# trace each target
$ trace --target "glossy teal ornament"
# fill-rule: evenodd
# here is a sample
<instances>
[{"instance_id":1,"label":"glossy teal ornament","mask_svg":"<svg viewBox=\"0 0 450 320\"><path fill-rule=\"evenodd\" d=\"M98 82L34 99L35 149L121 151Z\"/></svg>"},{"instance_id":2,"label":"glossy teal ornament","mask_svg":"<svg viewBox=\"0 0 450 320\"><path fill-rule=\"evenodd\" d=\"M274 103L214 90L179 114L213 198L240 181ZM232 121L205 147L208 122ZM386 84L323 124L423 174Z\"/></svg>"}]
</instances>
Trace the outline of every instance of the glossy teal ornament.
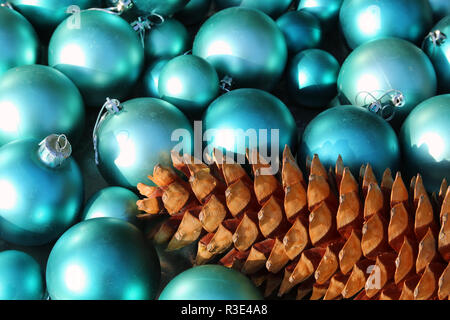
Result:
<instances>
[{"instance_id":1,"label":"glossy teal ornament","mask_svg":"<svg viewBox=\"0 0 450 320\"><path fill-rule=\"evenodd\" d=\"M59 71L53 68L41 65L29 65L11 69L0 78L0 146L17 139L34 138L41 140L53 132L65 133L70 141L77 142L81 136L84 127L85 115L83 100L77 88L69 78Z\"/></svg>"},{"instance_id":2,"label":"glossy teal ornament","mask_svg":"<svg viewBox=\"0 0 450 320\"><path fill-rule=\"evenodd\" d=\"M181 111L171 104L163 100L152 98L136 98L120 104L113 100L109 103L115 103L114 107L106 106L108 112L103 116L98 125L98 129L94 129L94 146L97 145L98 155L98 164L101 174L110 184L135 189L139 182L149 182L147 176L152 173L155 165L160 164L166 166L171 166L171 150L178 145L182 147L183 153L191 153L193 146L193 135L191 123Z\"/></svg>"},{"instance_id":3,"label":"glossy teal ornament","mask_svg":"<svg viewBox=\"0 0 450 320\"><path fill-rule=\"evenodd\" d=\"M159 260L155 249L147 243L142 233L133 225L123 220L112 218L98 218L84 221L77 224L65 232L56 243L51 252L47 264L46 275L47 289L52 300L146 300L155 298L159 284L161 272Z\"/></svg>"},{"instance_id":4,"label":"glossy teal ornament","mask_svg":"<svg viewBox=\"0 0 450 320\"><path fill-rule=\"evenodd\" d=\"M240 89L233 90L217 98L208 108L205 112L203 119L204 134L209 137L208 146L240 154L245 154L247 148L252 149L258 147L261 152L264 147L267 152L273 155L277 145L281 154L286 144L289 145L294 153L296 152L297 133L297 129L295 121L289 109L276 97L264 91L256 89ZM250 137L257 137L256 141L250 141Z\"/></svg>"},{"instance_id":5,"label":"glossy teal ornament","mask_svg":"<svg viewBox=\"0 0 450 320\"><path fill-rule=\"evenodd\" d=\"M407 174L411 177L419 173L422 175L425 185L430 192L439 191L442 180L445 178L450 182L450 94L446 94L433 97L419 104L411 113L405 121L401 129L399 137L403 153L404 160L403 161Z\"/></svg>"},{"instance_id":6,"label":"glossy teal ornament","mask_svg":"<svg viewBox=\"0 0 450 320\"><path fill-rule=\"evenodd\" d=\"M220 9L239 6L240 7L255 9L259 10L265 13L274 18L276 18L288 10L289 7L293 0L215 0L216 6Z\"/></svg>"},{"instance_id":7,"label":"glossy teal ornament","mask_svg":"<svg viewBox=\"0 0 450 320\"><path fill-rule=\"evenodd\" d=\"M341 155L345 165L352 171L353 175L358 176L361 165L370 163L379 180L386 168L390 168L394 173L399 168L400 150L397 136L389 124L379 116L365 109L354 106L337 106L324 111L317 116L308 124L303 135L300 151L300 159L304 160L308 155L311 159L314 154L318 155L325 168L334 167L339 155Z\"/></svg>"},{"instance_id":8,"label":"glossy teal ornament","mask_svg":"<svg viewBox=\"0 0 450 320\"><path fill-rule=\"evenodd\" d=\"M101 11L81 11L79 18L80 24L78 28L75 21L69 18L63 21L54 32L50 41L48 59L49 65L66 74L76 85L80 90L88 106L100 107L106 97L111 96L122 98L126 96L140 74L144 55L142 45L137 34L129 24L119 16Z\"/></svg>"},{"instance_id":9,"label":"glossy teal ornament","mask_svg":"<svg viewBox=\"0 0 450 320\"><path fill-rule=\"evenodd\" d=\"M305 49L317 47L320 43L322 34L319 20L313 15L304 11L291 11L284 14L275 21L284 34L289 52L293 53L297 53Z\"/></svg>"},{"instance_id":10,"label":"glossy teal ornament","mask_svg":"<svg viewBox=\"0 0 450 320\"><path fill-rule=\"evenodd\" d=\"M288 88L291 95L296 102L304 106L322 108L328 105L337 93L337 79L339 72L340 66L337 60L329 53L323 50L317 49L307 49L297 54L292 60L288 69Z\"/></svg>"},{"instance_id":11,"label":"glossy teal ornament","mask_svg":"<svg viewBox=\"0 0 450 320\"><path fill-rule=\"evenodd\" d=\"M349 46L354 49L360 45L370 41L387 37L392 37L401 38L416 43L421 41L432 25L432 11L428 0L379 0L375 1L371 0L344 0L340 11L339 18L342 30Z\"/></svg>"},{"instance_id":12,"label":"glossy teal ornament","mask_svg":"<svg viewBox=\"0 0 450 320\"><path fill-rule=\"evenodd\" d=\"M450 93L450 21L450 15L437 22L439 23L431 29L432 30L423 43L422 47L424 51L430 59L434 67L437 77L439 93Z\"/></svg>"},{"instance_id":13,"label":"glossy teal ornament","mask_svg":"<svg viewBox=\"0 0 450 320\"><path fill-rule=\"evenodd\" d=\"M297 10L307 11L306 12L314 14L321 22L323 27L329 27L337 20L339 13L343 0L300 0Z\"/></svg>"},{"instance_id":14,"label":"glossy teal ornament","mask_svg":"<svg viewBox=\"0 0 450 320\"><path fill-rule=\"evenodd\" d=\"M77 164L70 156L71 150L70 144L63 135L50 135L40 143L35 139L16 140L0 148L0 238L15 244L31 246L45 244L55 239L75 222L83 201L83 183L81 174Z\"/></svg>"},{"instance_id":15,"label":"glossy teal ornament","mask_svg":"<svg viewBox=\"0 0 450 320\"><path fill-rule=\"evenodd\" d=\"M446 0L429 0L433 12L434 20L438 21L445 17L445 16L450 15L450 1Z\"/></svg>"},{"instance_id":16,"label":"glossy teal ornament","mask_svg":"<svg viewBox=\"0 0 450 320\"><path fill-rule=\"evenodd\" d=\"M2 47L0 51L0 77L9 69L17 66L34 64L37 60L39 43L38 40L37 35L29 22L21 15L17 12L7 7L0 6L0 43Z\"/></svg>"},{"instance_id":17,"label":"glossy teal ornament","mask_svg":"<svg viewBox=\"0 0 450 320\"><path fill-rule=\"evenodd\" d=\"M195 38L193 48L193 54L205 59L213 65L221 77L228 76L232 78L234 87L247 87L271 90L278 82L284 70L287 59L287 48L283 34L272 19L258 10L238 7L234 7L220 11L212 16L202 25Z\"/></svg>"},{"instance_id":18,"label":"glossy teal ornament","mask_svg":"<svg viewBox=\"0 0 450 320\"><path fill-rule=\"evenodd\" d=\"M174 278L164 289L159 297L159 300L263 300L261 293L246 276L235 270L219 265L204 265L192 268L183 272Z\"/></svg>"},{"instance_id":19,"label":"glossy teal ornament","mask_svg":"<svg viewBox=\"0 0 450 320\"><path fill-rule=\"evenodd\" d=\"M183 55L173 59L166 64L161 71L158 85L160 98L169 102L176 106L188 115L199 114L219 95L219 87L220 85L218 76L214 68L205 60L199 57L191 55Z\"/></svg>"},{"instance_id":20,"label":"glossy teal ornament","mask_svg":"<svg viewBox=\"0 0 450 320\"><path fill-rule=\"evenodd\" d=\"M182 10L177 13L175 17L186 25L193 25L201 22L205 18L208 13L211 6L212 0L190 0Z\"/></svg>"},{"instance_id":21,"label":"glossy teal ornament","mask_svg":"<svg viewBox=\"0 0 450 320\"><path fill-rule=\"evenodd\" d=\"M39 300L43 298L44 294L44 289L43 278L39 264L30 256L24 252L13 250L7 250L0 253L0 300Z\"/></svg>"},{"instance_id":22,"label":"glossy teal ornament","mask_svg":"<svg viewBox=\"0 0 450 320\"><path fill-rule=\"evenodd\" d=\"M430 61L423 51L408 41L395 38L387 38L372 41L360 46L349 55L342 65L338 79L338 88L342 101L357 106L368 106L379 101L381 105L388 105L397 106L393 122L398 127L414 107L422 101L436 94L436 74Z\"/></svg>"},{"instance_id":23,"label":"glossy teal ornament","mask_svg":"<svg viewBox=\"0 0 450 320\"><path fill-rule=\"evenodd\" d=\"M161 71L170 59L160 59L162 60L157 60L149 64L144 74L143 80L144 94L149 97L159 98L158 85Z\"/></svg>"}]
</instances>

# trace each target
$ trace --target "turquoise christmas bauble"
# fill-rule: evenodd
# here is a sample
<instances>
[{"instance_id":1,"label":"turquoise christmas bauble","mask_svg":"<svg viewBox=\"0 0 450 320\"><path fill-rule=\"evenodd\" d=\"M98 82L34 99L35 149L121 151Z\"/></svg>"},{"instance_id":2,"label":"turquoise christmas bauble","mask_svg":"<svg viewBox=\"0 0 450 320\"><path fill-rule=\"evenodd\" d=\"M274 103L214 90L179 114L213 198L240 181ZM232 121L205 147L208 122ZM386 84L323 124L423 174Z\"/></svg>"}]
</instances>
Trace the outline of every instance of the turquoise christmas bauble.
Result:
<instances>
[{"instance_id":1,"label":"turquoise christmas bauble","mask_svg":"<svg viewBox=\"0 0 450 320\"><path fill-rule=\"evenodd\" d=\"M345 38L349 46L353 49L366 42L387 37L392 37L401 38L416 43L421 41L432 25L432 11L428 0L379 0L375 1L371 0L344 0L340 11L339 18L342 30Z\"/></svg>"},{"instance_id":2,"label":"turquoise christmas bauble","mask_svg":"<svg viewBox=\"0 0 450 320\"><path fill-rule=\"evenodd\" d=\"M190 0L182 10L177 13L175 17L180 20L183 24L188 25L193 25L201 22L205 18L208 13L211 6L212 0Z\"/></svg>"},{"instance_id":3,"label":"turquoise christmas bauble","mask_svg":"<svg viewBox=\"0 0 450 320\"><path fill-rule=\"evenodd\" d=\"M123 220L112 218L98 218L84 221L77 224L68 230L58 239L51 252L47 263L46 276L47 289L51 299L56 300L146 300L155 298L159 284L161 271L158 257L154 248L147 243L142 233L133 225Z\"/></svg>"},{"instance_id":4,"label":"turquoise christmas bauble","mask_svg":"<svg viewBox=\"0 0 450 320\"><path fill-rule=\"evenodd\" d=\"M408 175L411 177L419 173L422 175L424 183L430 192L434 191L438 192L442 181L445 177L450 182L450 94L446 94L433 97L419 104L411 113L405 121L401 129L399 137L402 149L404 160L403 162Z\"/></svg>"},{"instance_id":5,"label":"turquoise christmas bauble","mask_svg":"<svg viewBox=\"0 0 450 320\"><path fill-rule=\"evenodd\" d=\"M218 265L202 265L186 270L174 278L164 289L159 297L159 300L263 300L262 295L248 277L235 270Z\"/></svg>"},{"instance_id":6,"label":"turquoise christmas bauble","mask_svg":"<svg viewBox=\"0 0 450 320\"><path fill-rule=\"evenodd\" d=\"M0 252L0 300L41 300L44 296L44 291L43 276L39 264L29 255L23 252L14 250L8 250Z\"/></svg>"},{"instance_id":7,"label":"turquoise christmas bauble","mask_svg":"<svg viewBox=\"0 0 450 320\"><path fill-rule=\"evenodd\" d=\"M143 91L146 96L155 98L159 98L158 86L160 74L162 69L170 59L161 59L153 62L149 64L149 65L144 73L143 82Z\"/></svg>"},{"instance_id":8,"label":"turquoise christmas bauble","mask_svg":"<svg viewBox=\"0 0 450 320\"><path fill-rule=\"evenodd\" d=\"M0 78L0 146L17 139L34 138L41 140L53 132L64 133L75 144L81 136L84 127L85 115L83 100L79 91L72 81L61 72L53 68L41 65L29 65L11 69Z\"/></svg>"},{"instance_id":9,"label":"turquoise christmas bauble","mask_svg":"<svg viewBox=\"0 0 450 320\"><path fill-rule=\"evenodd\" d=\"M162 68L158 82L159 94L162 99L171 103L176 106L188 115L200 114L219 94L219 79L216 71L207 61L199 57L191 55L182 55L171 60Z\"/></svg>"},{"instance_id":10,"label":"turquoise christmas bauble","mask_svg":"<svg viewBox=\"0 0 450 320\"><path fill-rule=\"evenodd\" d=\"M339 13L343 0L300 0L297 10L307 11L306 12L314 14L321 22L323 27L328 28L337 20Z\"/></svg>"},{"instance_id":11,"label":"turquoise christmas bauble","mask_svg":"<svg viewBox=\"0 0 450 320\"><path fill-rule=\"evenodd\" d=\"M233 7L218 12L211 17L202 25L195 38L193 48L193 54L205 59L213 65L221 77L228 76L233 79L233 87L248 87L269 90L277 84L284 70L287 59L287 47L283 34L272 19L258 10L238 7Z\"/></svg>"},{"instance_id":12,"label":"turquoise christmas bauble","mask_svg":"<svg viewBox=\"0 0 450 320\"><path fill-rule=\"evenodd\" d=\"M338 89L343 102L359 106L366 106L377 101L381 101L382 105L398 105L393 122L395 126L399 126L413 108L422 101L436 94L436 74L430 61L423 51L408 41L395 38L388 38L371 41L360 46L349 55L341 67L338 79Z\"/></svg>"},{"instance_id":13,"label":"turquoise christmas bauble","mask_svg":"<svg viewBox=\"0 0 450 320\"><path fill-rule=\"evenodd\" d=\"M127 95L140 74L144 56L142 45L137 33L133 29L125 20L116 15L100 11L82 11L79 17L80 27L74 26L71 18L63 21L54 32L50 41L48 59L49 65L66 74L80 90L87 105L100 107L106 98L111 96L122 98Z\"/></svg>"},{"instance_id":14,"label":"turquoise christmas bauble","mask_svg":"<svg viewBox=\"0 0 450 320\"><path fill-rule=\"evenodd\" d=\"M289 7L293 0L215 0L216 6L220 9L231 7L235 7L237 6L246 8L257 9L265 13L274 18L276 18L288 10Z\"/></svg>"},{"instance_id":15,"label":"turquoise christmas bauble","mask_svg":"<svg viewBox=\"0 0 450 320\"><path fill-rule=\"evenodd\" d=\"M325 168L334 167L340 154L346 167L349 167L355 177L359 175L360 166L370 163L376 175L380 180L386 168L390 168L394 172L399 168L400 152L398 140L394 131L387 122L377 115L367 110L354 106L337 106L324 111L314 118L307 126L303 135L300 150L300 159L304 160L308 155L311 159L314 154L318 155Z\"/></svg>"},{"instance_id":16,"label":"turquoise christmas bauble","mask_svg":"<svg viewBox=\"0 0 450 320\"><path fill-rule=\"evenodd\" d=\"M33 64L37 62L39 44L37 35L29 22L21 15L17 12L7 7L0 7L0 44L2 48L0 51L0 77L8 70L14 67Z\"/></svg>"},{"instance_id":17,"label":"turquoise christmas bauble","mask_svg":"<svg viewBox=\"0 0 450 320\"><path fill-rule=\"evenodd\" d=\"M245 154L247 148L252 149L258 147L261 152L263 147L266 147L265 151L273 156L277 149L281 153L286 145L289 145L294 153L296 152L297 142L297 129L295 121L289 109L276 97L264 91L256 89L239 89L228 92L216 99L207 109L203 117L203 123L204 135L209 139L208 146L214 148L239 154Z\"/></svg>"},{"instance_id":18,"label":"turquoise christmas bauble","mask_svg":"<svg viewBox=\"0 0 450 320\"><path fill-rule=\"evenodd\" d=\"M434 20L437 21L443 18L448 15L450 15L450 1L446 0L429 0L431 7L433 12Z\"/></svg>"},{"instance_id":19,"label":"turquoise christmas bauble","mask_svg":"<svg viewBox=\"0 0 450 320\"><path fill-rule=\"evenodd\" d=\"M295 101L301 105L309 107L316 107L321 108L326 107L337 94L337 79L339 72L340 66L337 60L329 53L323 50L317 49L308 49L298 53L292 60L288 68L288 87L290 94Z\"/></svg>"},{"instance_id":20,"label":"turquoise christmas bauble","mask_svg":"<svg viewBox=\"0 0 450 320\"><path fill-rule=\"evenodd\" d=\"M70 145L64 136L51 135L41 142L35 139L16 140L0 148L0 238L15 244L31 246L45 244L55 239L75 222L83 201L83 183L81 173L75 161L69 157L71 151Z\"/></svg>"},{"instance_id":21,"label":"turquoise christmas bauble","mask_svg":"<svg viewBox=\"0 0 450 320\"><path fill-rule=\"evenodd\" d=\"M146 176L153 174L154 165L172 166L171 152L174 147L181 146L184 153L191 153L193 146L193 135L191 123L181 111L171 104L165 101L153 98L138 98L124 102L117 114L108 112L99 125L97 135L99 168L102 175L110 184L135 189L139 182L150 183Z\"/></svg>"}]
</instances>

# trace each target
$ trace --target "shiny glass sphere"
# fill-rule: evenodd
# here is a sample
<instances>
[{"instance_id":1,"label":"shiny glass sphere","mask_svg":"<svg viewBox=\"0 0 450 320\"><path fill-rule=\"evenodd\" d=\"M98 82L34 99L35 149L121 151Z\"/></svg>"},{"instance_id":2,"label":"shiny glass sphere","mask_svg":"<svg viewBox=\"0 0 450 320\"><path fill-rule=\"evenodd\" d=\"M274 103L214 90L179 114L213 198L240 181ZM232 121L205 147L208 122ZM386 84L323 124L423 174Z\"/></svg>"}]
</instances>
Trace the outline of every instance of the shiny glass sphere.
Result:
<instances>
[{"instance_id":1,"label":"shiny glass sphere","mask_svg":"<svg viewBox=\"0 0 450 320\"><path fill-rule=\"evenodd\" d=\"M274 18L279 16L288 10L289 7L293 0L215 0L216 6L221 10L225 8L234 7L238 6L246 8L257 9L265 13Z\"/></svg>"}]
</instances>

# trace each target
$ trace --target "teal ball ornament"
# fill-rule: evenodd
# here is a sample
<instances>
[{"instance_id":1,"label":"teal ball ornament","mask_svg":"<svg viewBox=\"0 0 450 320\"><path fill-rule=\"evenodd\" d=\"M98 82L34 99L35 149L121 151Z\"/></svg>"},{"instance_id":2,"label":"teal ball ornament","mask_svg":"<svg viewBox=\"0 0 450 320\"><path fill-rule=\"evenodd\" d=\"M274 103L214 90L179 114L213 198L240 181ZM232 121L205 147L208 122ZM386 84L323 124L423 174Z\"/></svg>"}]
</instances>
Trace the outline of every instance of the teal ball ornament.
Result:
<instances>
[{"instance_id":1,"label":"teal ball ornament","mask_svg":"<svg viewBox=\"0 0 450 320\"><path fill-rule=\"evenodd\" d=\"M189 269L183 272L170 281L159 296L159 300L263 300L262 295L248 277L235 270L218 265L204 265Z\"/></svg>"},{"instance_id":2,"label":"teal ball ornament","mask_svg":"<svg viewBox=\"0 0 450 320\"><path fill-rule=\"evenodd\" d=\"M207 61L199 57L191 55L182 55L171 60L162 68L158 83L159 94L162 99L171 103L179 108L187 115L200 114L219 94L219 79L216 71Z\"/></svg>"},{"instance_id":3,"label":"teal ball ornament","mask_svg":"<svg viewBox=\"0 0 450 320\"><path fill-rule=\"evenodd\" d=\"M434 20L438 21L445 17L445 16L450 15L450 2L447 0L429 0L433 12Z\"/></svg>"},{"instance_id":4,"label":"teal ball ornament","mask_svg":"<svg viewBox=\"0 0 450 320\"><path fill-rule=\"evenodd\" d=\"M32 26L21 14L7 7L0 7L0 43L2 47L0 51L0 77L8 70L14 67L33 64L36 63L38 57L39 43L37 35Z\"/></svg>"},{"instance_id":5,"label":"teal ball ornament","mask_svg":"<svg viewBox=\"0 0 450 320\"><path fill-rule=\"evenodd\" d=\"M297 9L299 11L301 10L315 15L320 21L323 27L327 29L333 25L338 19L339 13L343 0L300 0Z\"/></svg>"},{"instance_id":6,"label":"teal ball ornament","mask_svg":"<svg viewBox=\"0 0 450 320\"><path fill-rule=\"evenodd\" d=\"M41 300L44 296L44 281L39 264L29 255L23 252L14 250L8 250L0 252L0 300Z\"/></svg>"},{"instance_id":7,"label":"teal ball ornament","mask_svg":"<svg viewBox=\"0 0 450 320\"><path fill-rule=\"evenodd\" d=\"M77 224L68 230L58 239L51 252L47 263L46 276L47 290L52 300L146 300L155 298L159 284L161 272L159 260L155 248L147 243L142 233L133 225L123 220L112 218L98 218L84 221Z\"/></svg>"},{"instance_id":8,"label":"teal ball ornament","mask_svg":"<svg viewBox=\"0 0 450 320\"><path fill-rule=\"evenodd\" d=\"M394 131L388 123L377 115L367 110L354 106L337 106L324 111L314 118L307 126L302 137L300 152L300 159L312 158L314 154L318 155L325 168L334 167L340 154L345 164L352 171L353 175L358 176L361 165L369 163L380 180L386 168L390 168L394 172L399 168L400 154L399 142Z\"/></svg>"},{"instance_id":9,"label":"teal ball ornament","mask_svg":"<svg viewBox=\"0 0 450 320\"><path fill-rule=\"evenodd\" d=\"M340 24L345 38L349 46L354 49L360 45L370 41L387 37L394 37L404 39L416 43L422 42L421 41L432 25L432 11L428 0L380 0L376 1L368 0L344 0L340 11L339 18Z\"/></svg>"},{"instance_id":10,"label":"teal ball ornament","mask_svg":"<svg viewBox=\"0 0 450 320\"><path fill-rule=\"evenodd\" d=\"M289 7L293 0L215 0L216 6L220 9L239 6L240 7L255 9L259 10L272 17L275 18L279 17L282 14L287 11Z\"/></svg>"},{"instance_id":11,"label":"teal ball ornament","mask_svg":"<svg viewBox=\"0 0 450 320\"><path fill-rule=\"evenodd\" d=\"M288 68L288 87L290 94L295 101L301 105L309 107L325 108L333 99L337 93L337 82L340 66L337 60L329 53L323 50L317 49L308 49L298 53L292 60Z\"/></svg>"},{"instance_id":12,"label":"teal ball ornament","mask_svg":"<svg viewBox=\"0 0 450 320\"><path fill-rule=\"evenodd\" d=\"M197 24L201 22L206 16L211 8L212 0L190 0L182 10L175 15L176 19L180 20L184 24L189 26Z\"/></svg>"},{"instance_id":13,"label":"teal ball ornament","mask_svg":"<svg viewBox=\"0 0 450 320\"><path fill-rule=\"evenodd\" d=\"M193 54L205 59L214 66L220 77L227 76L233 78L233 87L246 87L262 89L269 91L277 84L284 70L287 60L287 47L283 34L272 19L258 10L238 7L234 7L217 12L204 23L196 35L193 46Z\"/></svg>"},{"instance_id":14,"label":"teal ball ornament","mask_svg":"<svg viewBox=\"0 0 450 320\"><path fill-rule=\"evenodd\" d=\"M411 113L405 121L401 129L399 137L403 154L405 167L407 173L410 177L415 176L418 172L422 175L424 183L430 192L439 191L441 183L444 178L450 181L450 129L449 125L450 119L450 94L446 94L430 98L418 105Z\"/></svg>"},{"instance_id":15,"label":"teal ball ornament","mask_svg":"<svg viewBox=\"0 0 450 320\"><path fill-rule=\"evenodd\" d=\"M39 144L39 140L32 139L16 140L0 148L0 238L14 244L30 246L42 245L54 240L76 221L83 199L83 183L81 174L77 164L70 156L71 147L64 135L50 135Z\"/></svg>"},{"instance_id":16,"label":"teal ball ornament","mask_svg":"<svg viewBox=\"0 0 450 320\"><path fill-rule=\"evenodd\" d=\"M172 165L171 156L172 149L178 146L182 148L183 153L191 153L193 146L193 133L191 123L179 109L165 101L153 98L137 98L125 102L117 106L116 111L109 111L103 116L96 130L96 143L98 154L98 167L102 175L110 184L135 190L138 183L148 181L147 176L153 173L154 166L158 164L169 167Z\"/></svg>"},{"instance_id":17,"label":"teal ball ornament","mask_svg":"<svg viewBox=\"0 0 450 320\"><path fill-rule=\"evenodd\" d=\"M80 90L87 105L100 107L106 97L111 96L122 98L126 96L140 75L144 56L142 45L137 34L125 20L116 15L100 11L82 11L79 15L79 28L71 18L65 19L57 28L50 39L48 58L49 65L59 70L69 77Z\"/></svg>"},{"instance_id":18,"label":"teal ball ornament","mask_svg":"<svg viewBox=\"0 0 450 320\"><path fill-rule=\"evenodd\" d=\"M338 90L344 103L360 106L366 106L378 101L385 107L394 106L396 111L393 121L394 126L399 126L413 108L419 103L436 94L437 86L436 75L432 64L424 52L408 41L395 38L386 38L365 43L352 52L343 63L338 78Z\"/></svg>"},{"instance_id":19,"label":"teal ball ornament","mask_svg":"<svg viewBox=\"0 0 450 320\"><path fill-rule=\"evenodd\" d=\"M161 59L151 62L144 73L143 80L143 91L144 95L148 97L159 98L159 93L158 89L159 79L161 72L163 68L171 59Z\"/></svg>"},{"instance_id":20,"label":"teal ball ornament","mask_svg":"<svg viewBox=\"0 0 450 320\"><path fill-rule=\"evenodd\" d=\"M41 140L53 132L65 133L70 140L75 143L80 139L84 126L85 117L84 104L80 92L71 80L61 72L53 68L41 65L28 65L11 69L0 78L0 146L17 139L34 138Z\"/></svg>"}]
</instances>

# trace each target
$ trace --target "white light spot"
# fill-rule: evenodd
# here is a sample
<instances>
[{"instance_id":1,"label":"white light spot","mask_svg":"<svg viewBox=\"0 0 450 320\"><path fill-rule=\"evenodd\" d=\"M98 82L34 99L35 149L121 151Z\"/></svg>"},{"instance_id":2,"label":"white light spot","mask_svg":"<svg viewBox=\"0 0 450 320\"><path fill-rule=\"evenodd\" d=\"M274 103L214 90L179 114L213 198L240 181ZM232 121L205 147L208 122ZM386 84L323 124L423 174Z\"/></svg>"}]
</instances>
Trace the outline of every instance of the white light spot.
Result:
<instances>
[{"instance_id":1,"label":"white light spot","mask_svg":"<svg viewBox=\"0 0 450 320\"><path fill-rule=\"evenodd\" d=\"M170 78L167 83L167 87L169 94L173 95L177 95L183 92L183 85L179 78L175 77L172 78Z\"/></svg>"},{"instance_id":2,"label":"white light spot","mask_svg":"<svg viewBox=\"0 0 450 320\"><path fill-rule=\"evenodd\" d=\"M58 64L65 64L77 66L85 66L85 62L86 62L84 51L78 45L74 44L70 44L63 48L60 53L59 60Z\"/></svg>"},{"instance_id":3,"label":"white light spot","mask_svg":"<svg viewBox=\"0 0 450 320\"><path fill-rule=\"evenodd\" d=\"M20 116L18 111L16 107L12 103L7 101L2 101L4 102L0 102L0 129L3 131L13 133L18 131L18 129L20 122Z\"/></svg>"},{"instance_id":4,"label":"white light spot","mask_svg":"<svg viewBox=\"0 0 450 320\"><path fill-rule=\"evenodd\" d=\"M75 292L81 292L85 289L86 283L86 276L83 270L80 266L76 265L72 265L66 268L64 279L65 277L66 286L71 290Z\"/></svg>"},{"instance_id":5,"label":"white light spot","mask_svg":"<svg viewBox=\"0 0 450 320\"><path fill-rule=\"evenodd\" d=\"M119 133L116 137L117 142L119 146L120 151L118 156L114 162L118 167L128 167L132 166L135 162L136 154L136 148L134 143L129 137L129 133L124 131Z\"/></svg>"},{"instance_id":6,"label":"white light spot","mask_svg":"<svg viewBox=\"0 0 450 320\"><path fill-rule=\"evenodd\" d=\"M232 50L230 46L227 42L221 41L215 41L217 42L213 42L208 49L207 54L207 56L220 55L230 55L232 54Z\"/></svg>"},{"instance_id":7,"label":"white light spot","mask_svg":"<svg viewBox=\"0 0 450 320\"><path fill-rule=\"evenodd\" d=\"M442 161L444 158L445 142L441 136L435 133L431 132L424 134L419 140L418 145L419 149L423 144L427 145L429 153L436 161Z\"/></svg>"},{"instance_id":8,"label":"white light spot","mask_svg":"<svg viewBox=\"0 0 450 320\"><path fill-rule=\"evenodd\" d=\"M358 18L358 27L364 34L369 35L373 35L377 33L379 31L381 24L380 10L379 6L375 5L370 5L363 13L362 12Z\"/></svg>"},{"instance_id":9,"label":"white light spot","mask_svg":"<svg viewBox=\"0 0 450 320\"><path fill-rule=\"evenodd\" d=\"M0 209L7 210L12 209L16 205L17 199L17 193L15 187L9 182L5 180L0 180Z\"/></svg>"}]
</instances>

